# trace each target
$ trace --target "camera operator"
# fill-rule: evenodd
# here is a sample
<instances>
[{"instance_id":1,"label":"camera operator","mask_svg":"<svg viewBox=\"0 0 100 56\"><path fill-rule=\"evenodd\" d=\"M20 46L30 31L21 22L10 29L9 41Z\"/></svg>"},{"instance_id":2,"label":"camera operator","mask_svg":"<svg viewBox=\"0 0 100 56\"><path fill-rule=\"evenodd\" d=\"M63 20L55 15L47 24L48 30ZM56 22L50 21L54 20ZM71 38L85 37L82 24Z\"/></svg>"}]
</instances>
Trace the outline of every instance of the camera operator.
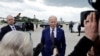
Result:
<instances>
[{"instance_id":1,"label":"camera operator","mask_svg":"<svg viewBox=\"0 0 100 56\"><path fill-rule=\"evenodd\" d=\"M98 37L97 36L98 36L98 29L99 29L99 31L100 31L100 29L99 29L100 28L100 19L99 19L99 24L96 22L96 15L95 15L95 12L92 12L87 16L87 18L84 20L84 26L85 26L85 36L82 39L81 38L77 45L75 46L74 51L69 56L87 56L87 53L91 47L93 46L95 41ZM98 40L100 40L100 32L99 32L99 39ZM99 25L99 27L98 26ZM100 41L99 42L100 42ZM100 47L99 47L100 48ZM100 54L100 53L99 54ZM95 55L96 56L96 55ZM100 55L99 56L100 56Z\"/></svg>"},{"instance_id":2,"label":"camera operator","mask_svg":"<svg viewBox=\"0 0 100 56\"><path fill-rule=\"evenodd\" d=\"M98 29L98 33L99 35L95 41L93 46L91 48L88 53L88 56L100 56L100 18L99 21L98 26L99 24Z\"/></svg>"}]
</instances>

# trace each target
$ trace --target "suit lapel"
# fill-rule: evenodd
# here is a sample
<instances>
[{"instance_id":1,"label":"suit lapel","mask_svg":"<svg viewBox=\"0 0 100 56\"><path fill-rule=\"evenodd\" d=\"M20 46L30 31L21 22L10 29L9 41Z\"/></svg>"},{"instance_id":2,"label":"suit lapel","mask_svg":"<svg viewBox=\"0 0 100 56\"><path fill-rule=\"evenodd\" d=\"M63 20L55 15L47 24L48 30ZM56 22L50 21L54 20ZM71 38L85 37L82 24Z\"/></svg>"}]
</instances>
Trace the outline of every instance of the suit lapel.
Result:
<instances>
[{"instance_id":1,"label":"suit lapel","mask_svg":"<svg viewBox=\"0 0 100 56\"><path fill-rule=\"evenodd\" d=\"M51 37L50 34L50 27L48 30L48 37L50 38Z\"/></svg>"},{"instance_id":2,"label":"suit lapel","mask_svg":"<svg viewBox=\"0 0 100 56\"><path fill-rule=\"evenodd\" d=\"M56 36L57 39L59 36L59 29L57 27L56 33L57 31Z\"/></svg>"},{"instance_id":3,"label":"suit lapel","mask_svg":"<svg viewBox=\"0 0 100 56\"><path fill-rule=\"evenodd\" d=\"M8 25L7 24L7 28L10 32L12 30L10 26Z\"/></svg>"},{"instance_id":4,"label":"suit lapel","mask_svg":"<svg viewBox=\"0 0 100 56\"><path fill-rule=\"evenodd\" d=\"M15 25L14 25L16 30L19 30L17 26Z\"/></svg>"},{"instance_id":5,"label":"suit lapel","mask_svg":"<svg viewBox=\"0 0 100 56\"><path fill-rule=\"evenodd\" d=\"M50 32L50 28L48 28L48 40L49 38L51 42L52 41Z\"/></svg>"}]
</instances>

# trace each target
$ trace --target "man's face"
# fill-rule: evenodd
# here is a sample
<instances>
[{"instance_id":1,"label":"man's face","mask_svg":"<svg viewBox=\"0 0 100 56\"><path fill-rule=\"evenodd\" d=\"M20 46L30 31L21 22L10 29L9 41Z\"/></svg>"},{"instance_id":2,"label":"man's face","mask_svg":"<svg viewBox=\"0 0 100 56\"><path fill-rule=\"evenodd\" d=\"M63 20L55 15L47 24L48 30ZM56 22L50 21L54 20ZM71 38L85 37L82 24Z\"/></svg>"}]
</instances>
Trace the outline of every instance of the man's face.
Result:
<instances>
[{"instance_id":1,"label":"man's face","mask_svg":"<svg viewBox=\"0 0 100 56\"><path fill-rule=\"evenodd\" d=\"M49 23L50 27L54 27L52 28L56 27L57 23L57 18L53 16L52 15L49 19Z\"/></svg>"},{"instance_id":2,"label":"man's face","mask_svg":"<svg viewBox=\"0 0 100 56\"><path fill-rule=\"evenodd\" d=\"M11 16L7 16L7 22L9 25L13 25L14 23L14 18Z\"/></svg>"}]
</instances>

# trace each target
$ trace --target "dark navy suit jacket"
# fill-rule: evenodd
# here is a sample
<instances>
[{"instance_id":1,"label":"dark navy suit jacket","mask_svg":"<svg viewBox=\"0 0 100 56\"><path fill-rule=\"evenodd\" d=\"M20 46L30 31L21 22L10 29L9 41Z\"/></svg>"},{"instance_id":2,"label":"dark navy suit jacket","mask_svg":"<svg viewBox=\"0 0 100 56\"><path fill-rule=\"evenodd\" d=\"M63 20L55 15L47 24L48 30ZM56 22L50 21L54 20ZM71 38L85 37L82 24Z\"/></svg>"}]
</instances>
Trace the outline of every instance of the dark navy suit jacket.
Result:
<instances>
[{"instance_id":1,"label":"dark navy suit jacket","mask_svg":"<svg viewBox=\"0 0 100 56\"><path fill-rule=\"evenodd\" d=\"M1 41L3 37L7 32L12 31L12 30L9 25L2 27L0 33L0 39ZM15 25L16 30L21 30L20 27L16 26Z\"/></svg>"},{"instance_id":2,"label":"dark navy suit jacket","mask_svg":"<svg viewBox=\"0 0 100 56\"><path fill-rule=\"evenodd\" d=\"M42 35L41 42L44 46L44 48L42 50L42 56L51 56L52 52L51 53L52 41L50 35L50 28L51 27L47 28L42 31ZM57 48L60 56L64 56L65 55L66 45L65 37L64 32L63 30L57 27L57 38L56 36L57 44Z\"/></svg>"}]
</instances>

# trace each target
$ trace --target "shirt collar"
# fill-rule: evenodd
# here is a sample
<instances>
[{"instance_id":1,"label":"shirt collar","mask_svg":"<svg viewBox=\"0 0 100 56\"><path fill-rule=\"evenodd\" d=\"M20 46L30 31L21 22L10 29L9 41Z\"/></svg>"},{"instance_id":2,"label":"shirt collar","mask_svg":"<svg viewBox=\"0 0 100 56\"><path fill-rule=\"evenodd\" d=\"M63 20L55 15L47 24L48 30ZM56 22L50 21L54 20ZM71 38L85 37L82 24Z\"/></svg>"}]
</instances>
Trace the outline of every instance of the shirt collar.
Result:
<instances>
[{"instance_id":1,"label":"shirt collar","mask_svg":"<svg viewBox=\"0 0 100 56\"><path fill-rule=\"evenodd\" d=\"M54 30L55 32L57 29L57 27L55 27ZM50 31L52 31L52 28L50 26Z\"/></svg>"},{"instance_id":2,"label":"shirt collar","mask_svg":"<svg viewBox=\"0 0 100 56\"><path fill-rule=\"evenodd\" d=\"M11 27L16 27L13 25L8 25Z\"/></svg>"}]
</instances>

